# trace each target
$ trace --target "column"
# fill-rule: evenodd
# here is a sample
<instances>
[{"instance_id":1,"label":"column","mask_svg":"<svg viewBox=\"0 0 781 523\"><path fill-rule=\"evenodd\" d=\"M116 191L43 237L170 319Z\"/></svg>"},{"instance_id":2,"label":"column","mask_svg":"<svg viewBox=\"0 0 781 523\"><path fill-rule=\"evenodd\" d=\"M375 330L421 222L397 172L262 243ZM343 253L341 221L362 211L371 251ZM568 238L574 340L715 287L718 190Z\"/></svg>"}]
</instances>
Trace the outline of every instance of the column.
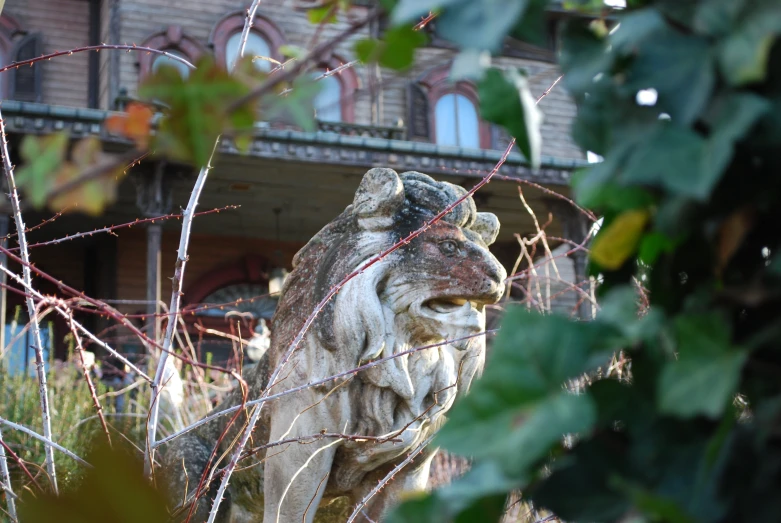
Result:
<instances>
[{"instance_id":1,"label":"column","mask_svg":"<svg viewBox=\"0 0 781 523\"><path fill-rule=\"evenodd\" d=\"M160 340L160 330L161 322L159 317L162 294L161 283L161 264L162 220L148 223L146 227L147 234L146 265L146 312L149 316L145 325L145 331L156 340ZM171 206L171 188L164 175L165 163L156 164L153 172L140 173L136 178L137 186L137 205L145 218L152 218L169 213Z\"/></svg>"}]
</instances>

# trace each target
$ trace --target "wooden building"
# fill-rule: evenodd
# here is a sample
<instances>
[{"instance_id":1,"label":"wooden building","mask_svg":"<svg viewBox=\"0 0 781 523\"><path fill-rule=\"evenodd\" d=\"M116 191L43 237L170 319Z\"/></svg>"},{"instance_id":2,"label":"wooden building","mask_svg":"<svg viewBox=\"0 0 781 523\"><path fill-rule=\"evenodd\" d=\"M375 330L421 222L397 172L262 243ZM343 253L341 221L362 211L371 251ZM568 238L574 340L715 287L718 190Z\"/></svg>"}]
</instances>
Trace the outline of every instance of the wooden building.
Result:
<instances>
[{"instance_id":1,"label":"wooden building","mask_svg":"<svg viewBox=\"0 0 781 523\"><path fill-rule=\"evenodd\" d=\"M328 78L317 102L318 132L274 128L259 121L249 155L240 155L227 143L220 150L199 206L200 211L237 204L241 207L196 218L184 285L186 306L246 299L235 308L253 313L254 320L273 311L273 299L250 299L267 293L273 270L289 267L295 251L349 204L362 175L373 166L388 166L400 172L414 170L469 188L494 167L509 139L498 128L478 119L476 88L468 82L450 83L447 73L456 51L438 37L433 23L431 45L419 51L414 68L403 74L373 66L356 66ZM0 61L5 63L49 52L100 43L133 43L175 52L191 61L208 52L224 63L234 54L247 5L231 0L7 0L0 19ZM3 114L9 132L12 158L19 164L17 148L22 136L68 130L73 138L99 135L106 151L119 153L130 147L126 141L107 132L104 120L135 94L140 81L165 59L152 54L102 51L78 53L0 75ZM140 314L162 310L158 300L169 300L180 221L171 219L30 250L33 263L39 268L91 296L112 301L121 312ZM586 161L568 133L576 108L560 85L539 103L544 114L542 168L533 171L518 152L514 152L493 181L475 195L479 208L497 213L503 228L494 250L509 270L519 253L515 234L532 234L535 226L519 201L517 180L529 180L565 194L572 170ZM98 219L71 213L28 233L33 244L81 231L176 212L185 205L196 173L189 167L163 162L144 161L123 180L117 201ZM305 2L294 0L263 0L246 51L280 59L282 45L309 46L315 27L308 21ZM541 48L509 40L495 63L527 69L533 92L542 94L560 74L555 65L555 29L563 14L554 10L549 15L550 45ZM584 222L544 192L525 185L524 194L542 221L556 209L548 234L579 239ZM191 334L217 355L225 343L194 326L228 329L231 307L184 316ZM381 19L338 46L316 69L329 70L353 59L355 40L380 33L385 25ZM332 37L373 8L368 0L323 28L320 42ZM127 351L140 351L139 344L115 330L106 333ZM63 326L54 320L52 338L57 356L64 357ZM52 216L26 209L26 225L32 226ZM5 324L11 323L19 298L9 293ZM581 253L573 260L576 280L583 278L584 262ZM100 332L103 320L85 314L88 325ZM37 277L40 290L56 294L56 288ZM3 227L9 228L6 206Z\"/></svg>"}]
</instances>

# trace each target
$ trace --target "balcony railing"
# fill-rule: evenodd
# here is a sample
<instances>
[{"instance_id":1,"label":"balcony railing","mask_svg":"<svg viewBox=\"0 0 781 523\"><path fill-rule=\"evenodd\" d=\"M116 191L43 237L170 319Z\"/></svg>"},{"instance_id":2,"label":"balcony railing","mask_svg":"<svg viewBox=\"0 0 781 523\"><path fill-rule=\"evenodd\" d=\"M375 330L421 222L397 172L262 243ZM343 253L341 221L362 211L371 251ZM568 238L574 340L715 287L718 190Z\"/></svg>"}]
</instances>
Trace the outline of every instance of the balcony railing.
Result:
<instances>
[{"instance_id":1,"label":"balcony railing","mask_svg":"<svg viewBox=\"0 0 781 523\"><path fill-rule=\"evenodd\" d=\"M349 123L317 121L318 130L325 132L329 132L344 135L370 137L397 140L406 140L406 128L402 127L369 126Z\"/></svg>"}]
</instances>

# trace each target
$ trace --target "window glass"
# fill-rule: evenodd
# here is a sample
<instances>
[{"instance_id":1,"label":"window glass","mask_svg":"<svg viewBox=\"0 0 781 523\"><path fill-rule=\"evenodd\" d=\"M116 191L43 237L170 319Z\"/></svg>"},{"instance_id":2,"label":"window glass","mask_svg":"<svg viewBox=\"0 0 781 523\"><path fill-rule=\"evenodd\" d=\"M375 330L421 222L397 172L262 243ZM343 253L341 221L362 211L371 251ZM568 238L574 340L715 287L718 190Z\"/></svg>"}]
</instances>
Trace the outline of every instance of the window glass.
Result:
<instances>
[{"instance_id":1,"label":"window glass","mask_svg":"<svg viewBox=\"0 0 781 523\"><path fill-rule=\"evenodd\" d=\"M320 88L314 100L314 105L316 118L321 121L336 122L342 121L341 102L341 82L334 76L328 76L317 81ZM312 78L315 79L320 77L326 72L323 70L312 71Z\"/></svg>"},{"instance_id":2,"label":"window glass","mask_svg":"<svg viewBox=\"0 0 781 523\"><path fill-rule=\"evenodd\" d=\"M440 145L458 146L472 148L480 148L479 131L479 122L475 106L466 96L456 93L451 93L443 96L436 102L435 112L436 143Z\"/></svg>"},{"instance_id":3,"label":"window glass","mask_svg":"<svg viewBox=\"0 0 781 523\"><path fill-rule=\"evenodd\" d=\"M251 31L248 36L244 52L245 57L250 56L254 58L253 63L258 70L266 72L271 71L273 65L270 61L254 57L271 57L271 49L269 44L266 39L256 32ZM239 46L241 41L241 30L230 36L227 42L225 52L227 68L231 69L238 55Z\"/></svg>"},{"instance_id":4,"label":"window glass","mask_svg":"<svg viewBox=\"0 0 781 523\"><path fill-rule=\"evenodd\" d=\"M190 73L190 68L182 62L164 55L157 55L153 61L151 69L152 73L156 72L162 65L171 66L177 69L181 77L187 79ZM165 50L170 54L183 58L187 60L187 56L180 52L175 50Z\"/></svg>"}]
</instances>

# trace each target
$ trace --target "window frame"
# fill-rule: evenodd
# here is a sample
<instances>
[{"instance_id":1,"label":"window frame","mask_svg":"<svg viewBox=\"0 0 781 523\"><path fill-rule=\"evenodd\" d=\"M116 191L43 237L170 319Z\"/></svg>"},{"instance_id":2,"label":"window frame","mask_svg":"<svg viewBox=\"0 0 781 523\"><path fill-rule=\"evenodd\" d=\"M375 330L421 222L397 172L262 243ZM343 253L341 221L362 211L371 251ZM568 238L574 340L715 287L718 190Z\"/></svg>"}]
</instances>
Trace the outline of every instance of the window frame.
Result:
<instances>
[{"instance_id":1,"label":"window frame","mask_svg":"<svg viewBox=\"0 0 781 523\"><path fill-rule=\"evenodd\" d=\"M165 30L152 34L140 45L164 51L176 51L182 54L189 61L194 65L204 52L204 47L191 37L185 34L181 26L175 25L170 25ZM161 55L153 53L139 53L138 68L139 66L139 81L145 78L152 73L152 66L156 58Z\"/></svg>"},{"instance_id":2,"label":"window frame","mask_svg":"<svg viewBox=\"0 0 781 523\"><path fill-rule=\"evenodd\" d=\"M347 124L351 124L355 122L355 93L360 88L359 78L353 67L351 67L331 76L340 83L340 98L341 122L336 122L323 120L324 123L336 124L342 123ZM309 71L331 71L339 67L348 62L338 55L331 52L327 57L322 60L314 67Z\"/></svg>"},{"instance_id":3,"label":"window frame","mask_svg":"<svg viewBox=\"0 0 781 523\"><path fill-rule=\"evenodd\" d=\"M476 87L471 82L463 81L454 83L449 81L450 63L437 67L424 76L418 83L427 88L429 129L429 142L436 144L436 106L440 99L446 95L451 94L461 95L468 99L474 106L478 119L478 126L479 148L484 149L492 149L493 143L490 124L480 117L479 104L479 98Z\"/></svg>"},{"instance_id":4,"label":"window frame","mask_svg":"<svg viewBox=\"0 0 781 523\"><path fill-rule=\"evenodd\" d=\"M213 50L216 62L227 70L229 64L226 64L226 49L229 38L235 33L243 30L247 10L238 10L225 15L215 24L209 37L209 46ZM267 18L261 15L256 15L252 25L251 30L266 40L269 45L271 54L270 58L281 62L283 58L279 51L280 47L286 43L286 38L281 29Z\"/></svg>"}]
</instances>

